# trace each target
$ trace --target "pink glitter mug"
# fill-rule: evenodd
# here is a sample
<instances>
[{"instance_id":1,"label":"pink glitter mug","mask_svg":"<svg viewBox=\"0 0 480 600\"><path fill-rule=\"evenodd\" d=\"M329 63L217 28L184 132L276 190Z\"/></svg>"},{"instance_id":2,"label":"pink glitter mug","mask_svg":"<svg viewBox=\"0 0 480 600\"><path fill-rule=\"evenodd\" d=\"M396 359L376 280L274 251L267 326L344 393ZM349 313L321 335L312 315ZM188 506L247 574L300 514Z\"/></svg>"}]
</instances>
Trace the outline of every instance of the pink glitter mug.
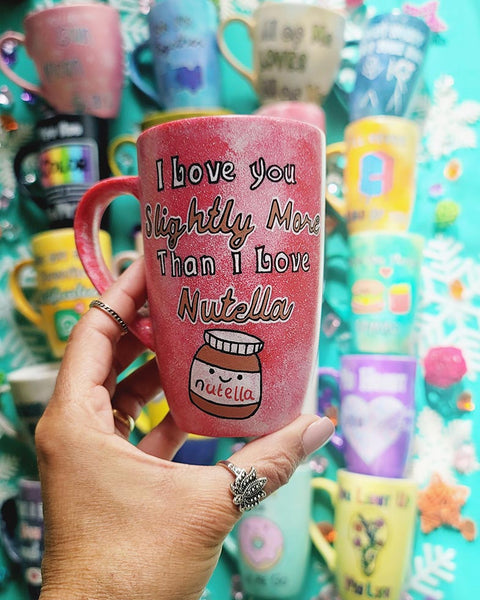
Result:
<instances>
[{"instance_id":1,"label":"pink glitter mug","mask_svg":"<svg viewBox=\"0 0 480 600\"><path fill-rule=\"evenodd\" d=\"M85 194L77 209L75 224L78 253L86 271L101 294L114 281L99 252L97 237L102 213L115 197L129 193L140 201L149 311L149 316L138 316L129 329L156 353L161 382L174 420L182 430L202 435L225 437L264 435L285 425L301 413L302 403L315 376L322 289L324 223L324 135L318 128L301 122L251 115L197 117L163 124L145 130L137 139L138 177L116 177L98 182Z\"/></svg>"},{"instance_id":2,"label":"pink glitter mug","mask_svg":"<svg viewBox=\"0 0 480 600\"><path fill-rule=\"evenodd\" d=\"M41 97L59 113L88 114L101 118L114 118L118 114L122 91L124 61L119 13L114 8L103 3L86 0L77 4L61 3L48 8L35 10L28 13L23 22L24 32L8 31L0 35L0 48L7 42L22 44L33 61L40 81L39 85L29 82L13 71L4 58L0 55L0 70L17 85Z\"/></svg>"}]
</instances>

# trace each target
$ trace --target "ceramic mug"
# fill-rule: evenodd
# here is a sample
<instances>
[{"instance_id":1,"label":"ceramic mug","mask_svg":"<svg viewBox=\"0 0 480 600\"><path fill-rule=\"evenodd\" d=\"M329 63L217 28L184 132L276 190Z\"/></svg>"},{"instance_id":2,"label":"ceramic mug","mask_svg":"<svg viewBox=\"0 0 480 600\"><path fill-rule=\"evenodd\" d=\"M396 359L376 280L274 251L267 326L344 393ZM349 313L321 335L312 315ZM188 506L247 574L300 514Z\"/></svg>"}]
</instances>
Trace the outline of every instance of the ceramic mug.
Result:
<instances>
[{"instance_id":1,"label":"ceramic mug","mask_svg":"<svg viewBox=\"0 0 480 600\"><path fill-rule=\"evenodd\" d=\"M75 225L78 253L96 288L103 292L114 281L98 250L97 234L101 213L118 194L132 194L140 203L150 316L137 317L128 327L157 355L161 382L177 426L188 432L213 437L257 436L278 429L297 416L315 374L322 289L323 244L324 234L323 161L324 136L317 127L294 121L286 128L284 119L247 115L230 115L178 120L144 130L137 142L139 176L107 179L90 188L77 209Z\"/></svg>"},{"instance_id":2,"label":"ceramic mug","mask_svg":"<svg viewBox=\"0 0 480 600\"><path fill-rule=\"evenodd\" d=\"M333 376L339 388L339 422L342 440L342 451L348 471L375 476L400 478L404 476L410 454L411 442L413 438L415 414L415 382L417 361L414 357L377 354L342 355L340 371L319 368L319 377Z\"/></svg>"},{"instance_id":3,"label":"ceramic mug","mask_svg":"<svg viewBox=\"0 0 480 600\"><path fill-rule=\"evenodd\" d=\"M374 115L389 115L401 117L406 116L418 85L430 37L430 29L423 19L396 11L391 13L375 15L368 22L360 43L354 87L349 97L349 112L351 121Z\"/></svg>"},{"instance_id":4,"label":"ceramic mug","mask_svg":"<svg viewBox=\"0 0 480 600\"><path fill-rule=\"evenodd\" d=\"M321 477L312 478L312 485L317 490L325 490L330 497L334 512L335 543L333 549L312 521L311 528L312 540L331 572L335 574L339 594L342 600L369 600L373 598L387 598L391 600L400 600L409 571L416 521L417 486L414 480L377 477L354 473L341 469L337 473L337 482ZM317 494L317 501L323 496Z\"/></svg>"},{"instance_id":5,"label":"ceramic mug","mask_svg":"<svg viewBox=\"0 0 480 600\"><path fill-rule=\"evenodd\" d=\"M320 128L325 134L326 122L325 113L321 107L311 102L287 101L282 102L274 102L262 106L255 111L255 114L299 120L311 124Z\"/></svg>"},{"instance_id":6,"label":"ceramic mug","mask_svg":"<svg viewBox=\"0 0 480 600\"><path fill-rule=\"evenodd\" d=\"M93 183L109 175L108 163L105 149L108 138L108 121L87 115L77 115L57 114L41 120L35 126L35 140L22 147L16 155L14 161L14 172L20 188L25 196L35 201L47 214L50 229L72 227L76 207L81 197Z\"/></svg>"},{"instance_id":7,"label":"ceramic mug","mask_svg":"<svg viewBox=\"0 0 480 600\"><path fill-rule=\"evenodd\" d=\"M18 494L4 502L2 506L2 515L1 532L3 545L7 554L12 561L21 566L24 581L26 584L30 600L39 600L42 582L41 565L44 549L44 530L43 507L40 481L23 478L18 481Z\"/></svg>"},{"instance_id":8,"label":"ceramic mug","mask_svg":"<svg viewBox=\"0 0 480 600\"><path fill-rule=\"evenodd\" d=\"M33 258L24 260L17 264L10 275L9 283L14 303L19 312L45 332L53 355L57 358L62 358L72 328L88 308L90 301L98 297L98 294L88 278L78 257L72 227L39 233L32 237L32 248ZM34 266L37 278L38 298L39 311L35 309L26 298L20 285L20 279L23 269ZM111 264L111 241L108 232L100 231L99 242L106 261Z\"/></svg>"},{"instance_id":9,"label":"ceramic mug","mask_svg":"<svg viewBox=\"0 0 480 600\"><path fill-rule=\"evenodd\" d=\"M344 190L344 198L339 198L326 190L327 200L339 215L346 218L349 234L373 230L406 231L409 226L416 196L416 160L419 137L418 128L414 122L404 118L384 116L374 116L352 122L345 128L345 141L329 145L327 149L327 159L331 160L342 155L346 162L343 172Z\"/></svg>"},{"instance_id":10,"label":"ceramic mug","mask_svg":"<svg viewBox=\"0 0 480 600\"><path fill-rule=\"evenodd\" d=\"M75 114L82 113L104 118L115 118L119 111L123 82L123 47L119 13L114 8L101 2L85 1L80 4L62 3L47 8L34 10L27 14L23 23L24 33L9 31L0 36L0 48L8 41L24 45L29 56L34 61L40 84L36 85L17 75L6 62L5 58L0 57L0 70L17 85L41 97L58 112Z\"/></svg>"},{"instance_id":11,"label":"ceramic mug","mask_svg":"<svg viewBox=\"0 0 480 600\"><path fill-rule=\"evenodd\" d=\"M306 577L311 551L311 544L309 530L312 508L311 469L307 463L303 463L296 470L287 484L279 489L242 517L224 543L224 549L238 565L243 588L249 597L274 600L296 598L301 591Z\"/></svg>"},{"instance_id":12,"label":"ceramic mug","mask_svg":"<svg viewBox=\"0 0 480 600\"><path fill-rule=\"evenodd\" d=\"M127 134L121 134L110 141L108 148L108 162L111 172L115 176L129 175L133 173L125 172L136 163L136 141L138 136ZM141 131L144 131L150 127L171 121L195 117L232 114L230 110L217 108L207 109L208 108L201 109L189 108L191 109L162 111L154 112L146 115L140 124ZM134 154L135 160L131 161Z\"/></svg>"},{"instance_id":13,"label":"ceramic mug","mask_svg":"<svg viewBox=\"0 0 480 600\"><path fill-rule=\"evenodd\" d=\"M216 37L218 22L217 10L212 0L159 0L150 10L147 17L149 26L149 39L136 47L130 56L130 78L133 84L156 104L168 109L174 109L184 107L221 107L220 63ZM150 47L153 63L155 89L142 73L141 66L143 53Z\"/></svg>"},{"instance_id":14,"label":"ceramic mug","mask_svg":"<svg viewBox=\"0 0 480 600\"><path fill-rule=\"evenodd\" d=\"M60 365L60 363L45 363L28 366L12 371L7 374L7 379L16 410L19 417L20 421L25 427L32 438L34 438L35 428L47 405L53 393Z\"/></svg>"},{"instance_id":15,"label":"ceramic mug","mask_svg":"<svg viewBox=\"0 0 480 600\"><path fill-rule=\"evenodd\" d=\"M229 17L220 23L217 35L220 51L231 66L250 82L256 92L261 104L276 101L304 101L319 104L323 102L333 86L341 61L341 54L344 44L345 18L339 13L329 9L311 4L290 2L266 2L259 5L251 17L237 15ZM225 40L225 28L235 21L247 28L253 47L253 69L249 68L240 62L232 53Z\"/></svg>"},{"instance_id":16,"label":"ceramic mug","mask_svg":"<svg viewBox=\"0 0 480 600\"><path fill-rule=\"evenodd\" d=\"M349 236L350 256L349 283L351 294L351 318L352 342L354 351L364 353L383 353L415 355L416 340L414 327L419 296L424 240L423 236L407 233L366 232Z\"/></svg>"}]
</instances>

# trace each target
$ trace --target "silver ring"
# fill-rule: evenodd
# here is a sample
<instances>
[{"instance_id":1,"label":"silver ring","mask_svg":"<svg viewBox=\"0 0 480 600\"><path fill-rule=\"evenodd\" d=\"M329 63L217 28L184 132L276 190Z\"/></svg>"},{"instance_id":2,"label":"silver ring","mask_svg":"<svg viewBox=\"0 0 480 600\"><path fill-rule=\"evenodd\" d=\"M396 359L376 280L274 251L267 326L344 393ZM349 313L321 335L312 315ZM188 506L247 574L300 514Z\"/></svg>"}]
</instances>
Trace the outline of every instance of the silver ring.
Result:
<instances>
[{"instance_id":1,"label":"silver ring","mask_svg":"<svg viewBox=\"0 0 480 600\"><path fill-rule=\"evenodd\" d=\"M256 469L252 466L249 473L244 469L240 468L228 461L220 460L217 464L225 468L235 476L235 481L230 484L230 489L233 495L233 504L237 506L240 512L249 511L260 503L267 495L264 489L267 482L267 477L257 477Z\"/></svg>"},{"instance_id":2,"label":"silver ring","mask_svg":"<svg viewBox=\"0 0 480 600\"><path fill-rule=\"evenodd\" d=\"M120 325L122 331L121 335L124 335L128 333L128 327L126 323L120 316L120 315L109 306L103 302L98 299L94 299L96 300L91 301L89 305L90 308L97 308L103 311L116 321L116 323Z\"/></svg>"}]
</instances>

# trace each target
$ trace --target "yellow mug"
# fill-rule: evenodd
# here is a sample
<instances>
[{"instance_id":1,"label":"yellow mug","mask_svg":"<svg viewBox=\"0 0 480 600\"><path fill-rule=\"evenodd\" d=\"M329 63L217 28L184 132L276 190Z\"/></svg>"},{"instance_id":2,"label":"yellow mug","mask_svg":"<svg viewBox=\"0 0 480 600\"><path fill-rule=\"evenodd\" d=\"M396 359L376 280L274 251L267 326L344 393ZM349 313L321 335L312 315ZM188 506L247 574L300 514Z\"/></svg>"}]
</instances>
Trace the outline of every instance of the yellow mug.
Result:
<instances>
[{"instance_id":1,"label":"yellow mug","mask_svg":"<svg viewBox=\"0 0 480 600\"><path fill-rule=\"evenodd\" d=\"M349 234L373 230L406 231L409 226L416 196L416 161L419 138L418 127L413 121L399 117L381 115L363 118L351 123L345 128L345 141L332 144L327 147L327 165L340 155L345 158L345 166L343 170L343 198L339 198L327 189L326 198L331 207L342 217L346 218Z\"/></svg>"},{"instance_id":2,"label":"yellow mug","mask_svg":"<svg viewBox=\"0 0 480 600\"><path fill-rule=\"evenodd\" d=\"M33 258L24 260L17 264L10 275L9 283L14 303L18 311L46 334L53 355L57 358L62 358L70 332L82 314L88 310L89 303L99 295L84 270L76 251L73 228L65 228L40 233L32 237L32 250ZM27 300L20 284L22 271L31 265L35 269L37 281L38 297L38 310ZM107 265L111 266L111 240L108 232L100 231L100 246Z\"/></svg>"},{"instance_id":3,"label":"yellow mug","mask_svg":"<svg viewBox=\"0 0 480 600\"><path fill-rule=\"evenodd\" d=\"M217 115L223 115L232 114L232 112L226 109L216 108L197 108L199 109L191 108L190 109L159 111L147 114L141 122L140 125L142 132L156 125L172 121L188 118ZM115 176L122 176L132 174L126 172L125 166L121 165L118 159L118 154L121 148L124 147L124 162L128 162L131 165L133 161L129 153L125 152L126 148L130 148L131 152L136 153L136 144L137 136L130 134L121 134L113 139L108 146L107 153L108 162L111 173Z\"/></svg>"},{"instance_id":4,"label":"yellow mug","mask_svg":"<svg viewBox=\"0 0 480 600\"><path fill-rule=\"evenodd\" d=\"M335 544L331 546L312 520L310 527L311 539L331 571L335 574L340 597L344 600L369 600L373 598L386 598L396 600L401 598L409 571L415 530L417 490L416 483L411 479L388 478L365 475L341 469L337 472L337 482L321 477L313 478L312 485L315 489L327 491L334 509Z\"/></svg>"}]
</instances>

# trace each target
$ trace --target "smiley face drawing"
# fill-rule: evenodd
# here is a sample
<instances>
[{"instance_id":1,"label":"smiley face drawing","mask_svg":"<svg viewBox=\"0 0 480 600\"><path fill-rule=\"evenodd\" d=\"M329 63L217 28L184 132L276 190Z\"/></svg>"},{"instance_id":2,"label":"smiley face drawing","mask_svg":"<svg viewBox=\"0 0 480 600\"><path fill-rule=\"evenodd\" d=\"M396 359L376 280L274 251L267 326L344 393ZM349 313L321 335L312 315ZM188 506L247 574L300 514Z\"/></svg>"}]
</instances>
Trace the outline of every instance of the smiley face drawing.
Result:
<instances>
[{"instance_id":1,"label":"smiley face drawing","mask_svg":"<svg viewBox=\"0 0 480 600\"><path fill-rule=\"evenodd\" d=\"M204 331L204 343L194 355L190 370L189 396L193 404L208 414L227 419L245 419L251 417L260 407L262 392L262 382L261 363L257 354L264 348L264 342L255 336L234 330L212 329Z\"/></svg>"}]
</instances>

